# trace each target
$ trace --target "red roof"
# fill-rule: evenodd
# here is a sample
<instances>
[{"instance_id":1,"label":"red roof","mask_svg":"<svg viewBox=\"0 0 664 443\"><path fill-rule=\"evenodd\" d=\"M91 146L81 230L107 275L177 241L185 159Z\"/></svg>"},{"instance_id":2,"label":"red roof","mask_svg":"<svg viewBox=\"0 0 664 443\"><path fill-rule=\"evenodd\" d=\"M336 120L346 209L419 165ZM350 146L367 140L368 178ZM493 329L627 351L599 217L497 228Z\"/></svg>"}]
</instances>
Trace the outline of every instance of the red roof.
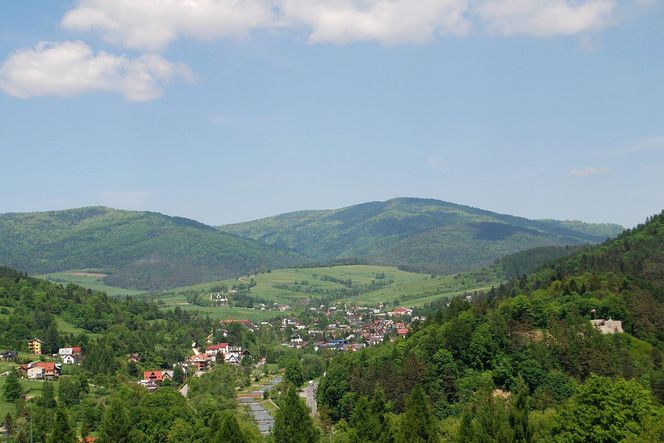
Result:
<instances>
[{"instance_id":1,"label":"red roof","mask_svg":"<svg viewBox=\"0 0 664 443\"><path fill-rule=\"evenodd\" d=\"M144 371L144 380L163 381L163 379L164 375L162 371Z\"/></svg>"},{"instance_id":2,"label":"red roof","mask_svg":"<svg viewBox=\"0 0 664 443\"><path fill-rule=\"evenodd\" d=\"M81 347L72 347L72 352L75 353L81 353Z\"/></svg>"},{"instance_id":3,"label":"red roof","mask_svg":"<svg viewBox=\"0 0 664 443\"><path fill-rule=\"evenodd\" d=\"M218 344L209 346L205 349L208 351L218 351L222 349L228 348L228 343L220 343Z\"/></svg>"},{"instance_id":4,"label":"red roof","mask_svg":"<svg viewBox=\"0 0 664 443\"><path fill-rule=\"evenodd\" d=\"M397 331L398 334L401 335L407 335L408 333L408 329L403 328L399 328Z\"/></svg>"},{"instance_id":5,"label":"red roof","mask_svg":"<svg viewBox=\"0 0 664 443\"><path fill-rule=\"evenodd\" d=\"M36 362L31 366L34 367L41 367L43 368L45 372L55 372L56 366L55 368L55 363L51 362Z\"/></svg>"}]
</instances>

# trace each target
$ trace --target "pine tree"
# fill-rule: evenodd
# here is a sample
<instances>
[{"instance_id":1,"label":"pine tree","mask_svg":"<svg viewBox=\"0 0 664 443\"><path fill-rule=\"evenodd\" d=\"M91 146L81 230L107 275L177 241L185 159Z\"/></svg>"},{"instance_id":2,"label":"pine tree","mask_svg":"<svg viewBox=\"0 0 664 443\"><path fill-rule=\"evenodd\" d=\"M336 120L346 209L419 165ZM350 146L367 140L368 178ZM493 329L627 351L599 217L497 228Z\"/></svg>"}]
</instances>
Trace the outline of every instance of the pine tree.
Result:
<instances>
[{"instance_id":1,"label":"pine tree","mask_svg":"<svg viewBox=\"0 0 664 443\"><path fill-rule=\"evenodd\" d=\"M70 425L68 416L64 408L56 408L55 421L52 429L48 436L46 443L76 443L77 441L74 431Z\"/></svg>"},{"instance_id":2,"label":"pine tree","mask_svg":"<svg viewBox=\"0 0 664 443\"><path fill-rule=\"evenodd\" d=\"M429 405L428 399L421 386L416 386L411 393L406 401L406 408L398 435L398 442L419 442L424 443L437 442L438 438L436 424Z\"/></svg>"},{"instance_id":3,"label":"pine tree","mask_svg":"<svg viewBox=\"0 0 664 443\"><path fill-rule=\"evenodd\" d=\"M22 388L20 384L18 372L14 368L9 374L6 379L3 389L3 396L6 401L12 403L16 401L23 396L23 392Z\"/></svg>"},{"instance_id":4,"label":"pine tree","mask_svg":"<svg viewBox=\"0 0 664 443\"><path fill-rule=\"evenodd\" d=\"M131 424L129 418L127 409L120 399L113 399L103 417L99 433L99 443L130 443Z\"/></svg>"},{"instance_id":5,"label":"pine tree","mask_svg":"<svg viewBox=\"0 0 664 443\"><path fill-rule=\"evenodd\" d=\"M44 407L42 408L52 409L56 407L56 402L54 388L52 382L44 382L42 390L42 395L38 402L39 406Z\"/></svg>"},{"instance_id":6,"label":"pine tree","mask_svg":"<svg viewBox=\"0 0 664 443\"><path fill-rule=\"evenodd\" d=\"M516 388L511 399L509 418L509 423L514 433L514 443L530 443L533 439L533 432L532 427L529 422L527 401L528 399L528 388L522 377L518 377L516 385Z\"/></svg>"},{"instance_id":7,"label":"pine tree","mask_svg":"<svg viewBox=\"0 0 664 443\"><path fill-rule=\"evenodd\" d=\"M229 414L222 420L220 428L215 437L214 443L249 443L249 439L245 433L241 429L236 417L233 414Z\"/></svg>"},{"instance_id":8,"label":"pine tree","mask_svg":"<svg viewBox=\"0 0 664 443\"><path fill-rule=\"evenodd\" d=\"M273 432L275 443L311 443L318 442L320 438L319 430L315 426L307 407L297 394L295 387L291 385L286 392L276 415L274 431Z\"/></svg>"}]
</instances>

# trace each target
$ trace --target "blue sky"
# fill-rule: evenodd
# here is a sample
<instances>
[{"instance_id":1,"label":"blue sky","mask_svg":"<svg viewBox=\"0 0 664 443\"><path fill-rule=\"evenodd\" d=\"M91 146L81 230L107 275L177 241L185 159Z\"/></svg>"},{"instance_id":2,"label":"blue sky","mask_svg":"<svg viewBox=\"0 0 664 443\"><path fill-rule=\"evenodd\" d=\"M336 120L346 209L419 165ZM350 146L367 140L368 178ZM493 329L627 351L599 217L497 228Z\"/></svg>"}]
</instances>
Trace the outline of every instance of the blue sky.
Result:
<instances>
[{"instance_id":1,"label":"blue sky","mask_svg":"<svg viewBox=\"0 0 664 443\"><path fill-rule=\"evenodd\" d=\"M66 1L6 0L0 3L0 186L7 191L0 200L0 212L60 209L98 204L128 209L144 209L193 218L212 224L237 222L294 210L330 208L400 196L430 197L532 218L577 219L633 225L664 208L664 2L653 0L96 0Z\"/></svg>"}]
</instances>

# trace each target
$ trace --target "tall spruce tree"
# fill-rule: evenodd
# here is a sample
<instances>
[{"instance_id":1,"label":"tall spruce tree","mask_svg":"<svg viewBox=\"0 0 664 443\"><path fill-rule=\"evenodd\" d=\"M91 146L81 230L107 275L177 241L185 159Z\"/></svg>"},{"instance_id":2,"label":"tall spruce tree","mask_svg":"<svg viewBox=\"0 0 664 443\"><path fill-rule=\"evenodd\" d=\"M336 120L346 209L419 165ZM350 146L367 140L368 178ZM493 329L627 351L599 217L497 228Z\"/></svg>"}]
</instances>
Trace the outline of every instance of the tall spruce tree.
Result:
<instances>
[{"instance_id":1,"label":"tall spruce tree","mask_svg":"<svg viewBox=\"0 0 664 443\"><path fill-rule=\"evenodd\" d=\"M510 400L510 410L508 420L514 434L514 443L531 443L533 439L533 432L532 427L529 421L528 404L528 387L522 377L518 377L516 387Z\"/></svg>"},{"instance_id":2,"label":"tall spruce tree","mask_svg":"<svg viewBox=\"0 0 664 443\"><path fill-rule=\"evenodd\" d=\"M77 443L77 439L74 431L69 422L69 418L64 408L58 407L55 413L55 418L53 426L47 438L46 443Z\"/></svg>"},{"instance_id":3,"label":"tall spruce tree","mask_svg":"<svg viewBox=\"0 0 664 443\"><path fill-rule=\"evenodd\" d=\"M214 443L249 443L249 438L242 430L236 417L232 414L228 414L223 419L219 430L216 434L214 441Z\"/></svg>"},{"instance_id":4,"label":"tall spruce tree","mask_svg":"<svg viewBox=\"0 0 664 443\"><path fill-rule=\"evenodd\" d=\"M319 441L320 437L320 433L309 414L309 410L297 394L295 387L291 385L285 394L279 409L276 414L275 425L273 432L274 439L276 443L314 443Z\"/></svg>"},{"instance_id":5,"label":"tall spruce tree","mask_svg":"<svg viewBox=\"0 0 664 443\"><path fill-rule=\"evenodd\" d=\"M429 443L438 441L438 434L435 419L430 408L427 396L421 386L417 385L406 400L406 408L398 434L397 442Z\"/></svg>"},{"instance_id":6,"label":"tall spruce tree","mask_svg":"<svg viewBox=\"0 0 664 443\"><path fill-rule=\"evenodd\" d=\"M127 443L131 442L130 434L132 429L127 409L121 400L117 398L112 400L103 417L99 433L99 443Z\"/></svg>"}]
</instances>

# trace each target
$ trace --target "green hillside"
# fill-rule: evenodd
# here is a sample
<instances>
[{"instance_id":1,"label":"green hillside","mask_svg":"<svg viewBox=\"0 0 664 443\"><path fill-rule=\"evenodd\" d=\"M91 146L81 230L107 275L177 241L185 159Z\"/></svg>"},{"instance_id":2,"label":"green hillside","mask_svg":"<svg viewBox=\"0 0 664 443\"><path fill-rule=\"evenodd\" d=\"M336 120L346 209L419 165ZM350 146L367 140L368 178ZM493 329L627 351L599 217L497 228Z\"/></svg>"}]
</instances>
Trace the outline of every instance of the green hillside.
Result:
<instances>
[{"instance_id":1,"label":"green hillside","mask_svg":"<svg viewBox=\"0 0 664 443\"><path fill-rule=\"evenodd\" d=\"M62 211L0 215L0 262L28 272L40 274L77 269L93 269L108 276L103 279L106 285L140 289L159 289L236 276L251 272L262 267L287 267L307 262L306 256L219 231L211 227L189 219L167 216L157 213L116 210L102 207L89 207Z\"/></svg>"},{"instance_id":2,"label":"green hillside","mask_svg":"<svg viewBox=\"0 0 664 443\"><path fill-rule=\"evenodd\" d=\"M552 220L530 220L436 200L405 198L399 198L383 202L372 202L335 210L296 212L244 223L222 226L220 230L281 247L286 247L300 252L321 263L346 259L357 259L371 264L400 266L413 270L440 273L453 273L482 267L506 255L535 247L573 245L596 243L618 234L624 229L617 225L594 225L577 222L563 222Z\"/></svg>"},{"instance_id":3,"label":"green hillside","mask_svg":"<svg viewBox=\"0 0 664 443\"><path fill-rule=\"evenodd\" d=\"M664 212L612 240L573 252L527 276L523 275L482 294L474 294L470 302L457 298L448 303L438 301L415 313L427 315L427 321L414 326L407 337L356 353L335 354L317 390L318 405L337 425L337 441L353 441L354 435L369 435L368 441L388 441L395 436L405 435L418 413L426 417L427 425L421 441L468 442L664 442L664 310ZM601 329L593 324L592 319L618 321ZM556 255L546 251L531 251L532 257ZM368 426L382 419L386 426Z\"/></svg>"}]
</instances>

